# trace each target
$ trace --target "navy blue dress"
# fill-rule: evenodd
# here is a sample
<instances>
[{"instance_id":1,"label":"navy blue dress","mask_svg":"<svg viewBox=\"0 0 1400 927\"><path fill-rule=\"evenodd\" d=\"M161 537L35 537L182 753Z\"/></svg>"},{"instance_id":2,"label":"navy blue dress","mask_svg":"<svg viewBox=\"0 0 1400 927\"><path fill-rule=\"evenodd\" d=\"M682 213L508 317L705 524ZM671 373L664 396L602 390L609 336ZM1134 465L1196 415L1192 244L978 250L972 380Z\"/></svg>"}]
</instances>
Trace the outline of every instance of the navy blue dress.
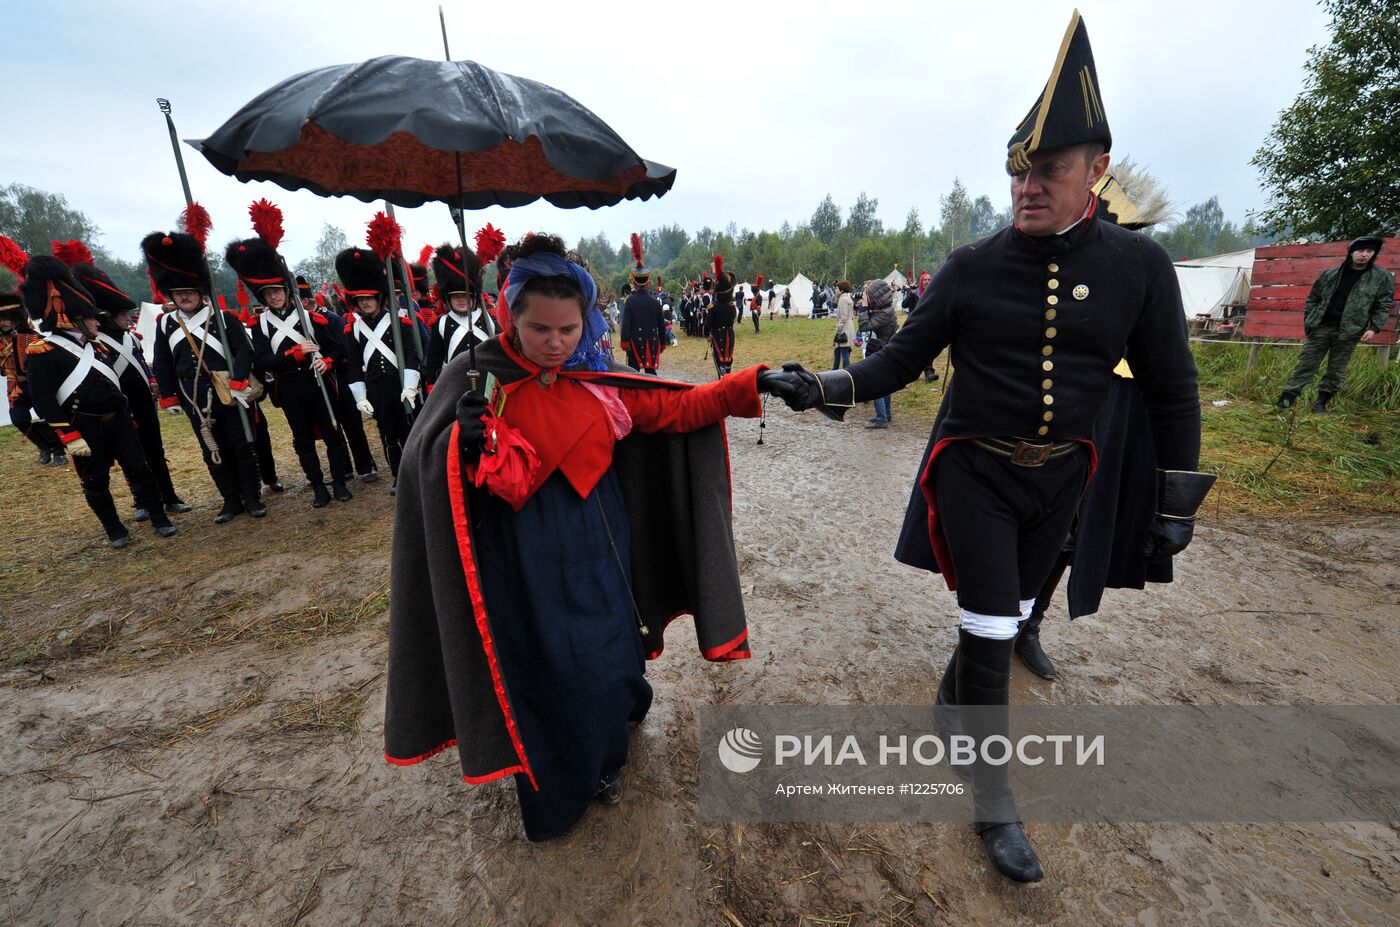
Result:
<instances>
[{"instance_id":1,"label":"navy blue dress","mask_svg":"<svg viewBox=\"0 0 1400 927\"><path fill-rule=\"evenodd\" d=\"M604 780L621 770L627 759L630 722L640 722L651 705L652 691L644 676L645 655L629 591L630 531L619 479L610 467L588 498L581 498L563 475L555 471L517 513L494 494L474 494L474 545L491 628L511 705L538 790L523 773L515 776L524 828L528 839L540 842L566 833L588 809Z\"/></svg>"}]
</instances>

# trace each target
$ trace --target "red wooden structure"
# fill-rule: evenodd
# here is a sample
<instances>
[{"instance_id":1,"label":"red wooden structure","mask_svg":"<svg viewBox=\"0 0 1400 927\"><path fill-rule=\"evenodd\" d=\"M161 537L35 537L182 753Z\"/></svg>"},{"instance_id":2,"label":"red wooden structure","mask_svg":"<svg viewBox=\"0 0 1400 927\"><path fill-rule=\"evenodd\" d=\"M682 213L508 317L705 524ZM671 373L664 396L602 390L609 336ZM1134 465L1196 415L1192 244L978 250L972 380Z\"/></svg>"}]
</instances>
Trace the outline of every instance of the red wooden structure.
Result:
<instances>
[{"instance_id":1,"label":"red wooden structure","mask_svg":"<svg viewBox=\"0 0 1400 927\"><path fill-rule=\"evenodd\" d=\"M1245 338L1303 339L1303 307L1313 284L1323 271L1340 265L1346 256L1349 240L1317 244L1262 246L1256 249L1244 327ZM1400 295L1400 238L1388 238L1376 263L1396 274L1398 295ZM1396 316L1394 310L1373 344L1394 344L1396 340Z\"/></svg>"}]
</instances>

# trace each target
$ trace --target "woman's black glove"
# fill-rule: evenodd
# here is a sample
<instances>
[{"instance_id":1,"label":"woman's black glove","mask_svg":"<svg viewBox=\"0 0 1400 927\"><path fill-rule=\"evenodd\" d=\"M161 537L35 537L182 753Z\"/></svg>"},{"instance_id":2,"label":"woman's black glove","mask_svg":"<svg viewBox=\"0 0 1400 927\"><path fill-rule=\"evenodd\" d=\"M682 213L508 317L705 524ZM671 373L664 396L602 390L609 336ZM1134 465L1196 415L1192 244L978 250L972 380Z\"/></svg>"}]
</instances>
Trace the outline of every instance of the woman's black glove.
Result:
<instances>
[{"instance_id":1,"label":"woman's black glove","mask_svg":"<svg viewBox=\"0 0 1400 927\"><path fill-rule=\"evenodd\" d=\"M485 431L485 423L483 417L488 409L488 399L479 391L466 391L456 402L456 415L459 426L459 447L462 458L471 462L477 461L481 456Z\"/></svg>"},{"instance_id":2,"label":"woman's black glove","mask_svg":"<svg viewBox=\"0 0 1400 927\"><path fill-rule=\"evenodd\" d=\"M1157 470L1158 506L1153 519L1149 524L1142 554L1145 564L1164 561L1181 552L1188 546L1193 536L1196 513L1216 479L1215 475L1190 471L1169 471Z\"/></svg>"}]
</instances>

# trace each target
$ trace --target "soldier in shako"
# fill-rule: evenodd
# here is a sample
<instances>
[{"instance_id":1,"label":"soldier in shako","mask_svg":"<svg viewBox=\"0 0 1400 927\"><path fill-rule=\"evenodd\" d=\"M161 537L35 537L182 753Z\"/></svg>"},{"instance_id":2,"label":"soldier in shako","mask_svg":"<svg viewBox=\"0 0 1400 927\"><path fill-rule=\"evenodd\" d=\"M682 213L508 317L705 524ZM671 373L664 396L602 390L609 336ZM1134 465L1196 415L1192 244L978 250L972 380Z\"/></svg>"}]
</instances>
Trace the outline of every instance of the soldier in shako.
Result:
<instances>
[{"instance_id":1,"label":"soldier in shako","mask_svg":"<svg viewBox=\"0 0 1400 927\"><path fill-rule=\"evenodd\" d=\"M112 365L117 353L96 340L98 331L97 306L60 259L45 255L32 258L24 268L21 292L26 312L44 331L44 339L27 348L29 383L38 412L53 426L72 457L88 504L100 521L112 547L120 549L130 544L130 534L118 515L110 489L110 468L119 463L130 484L138 506L149 512L151 524L162 538L177 533L165 512L156 480L149 466L131 418L118 375Z\"/></svg>"},{"instance_id":2,"label":"soldier in shako","mask_svg":"<svg viewBox=\"0 0 1400 927\"><path fill-rule=\"evenodd\" d=\"M631 233L631 248L635 266L628 272L631 291L625 298L620 325L620 339L627 356L628 365L649 375L656 376L664 337L664 318L661 304L650 291L651 271L644 266L642 241L637 233Z\"/></svg>"},{"instance_id":3,"label":"soldier in shako","mask_svg":"<svg viewBox=\"0 0 1400 927\"><path fill-rule=\"evenodd\" d=\"M424 368L424 377L431 391L444 365L473 346L484 342L489 336L484 308L481 303L482 271L477 255L468 247L444 244L437 248L431 260L436 291L441 313L433 326Z\"/></svg>"},{"instance_id":4,"label":"soldier in shako","mask_svg":"<svg viewBox=\"0 0 1400 927\"><path fill-rule=\"evenodd\" d=\"M332 493L339 502L354 498L345 483L350 473L349 456L330 409L345 362L344 346L329 318L312 308L303 317L290 298L291 281L286 274L286 264L271 241L261 236L231 243L225 252L226 261L263 308L251 330L255 369L264 379L273 402L282 409L292 433L294 450L313 491L313 508L329 505ZM331 491L327 488L317 449L317 435L325 443L331 478ZM268 229L263 213L277 208L263 201L253 206L255 228ZM280 210L274 227L280 230ZM326 393L317 383L318 372Z\"/></svg>"},{"instance_id":5,"label":"soldier in shako","mask_svg":"<svg viewBox=\"0 0 1400 927\"><path fill-rule=\"evenodd\" d=\"M736 310L733 298L734 273L723 270L723 256L716 254L713 258L713 268L715 276L714 293L710 294L708 288L705 295L713 297L703 317L703 332L709 341L717 378L731 373L735 343ZM708 276L704 285L711 286Z\"/></svg>"},{"instance_id":6,"label":"soldier in shako","mask_svg":"<svg viewBox=\"0 0 1400 927\"><path fill-rule=\"evenodd\" d=\"M42 335L32 329L18 292L0 292L0 376L5 377L10 420L18 432L38 448L38 461L41 466L66 466L67 460L63 445L51 426L44 422L32 420L33 405L27 382L27 348L42 339ZM28 255L9 238L0 235L0 263L19 277L28 261Z\"/></svg>"},{"instance_id":7,"label":"soldier in shako","mask_svg":"<svg viewBox=\"0 0 1400 927\"><path fill-rule=\"evenodd\" d=\"M163 408L179 403L194 431L205 462L224 503L214 523L223 524L246 512L253 517L264 517L268 511L261 498L261 478L255 449L245 436L237 405L254 415L250 383L254 353L246 330L236 314L212 306L203 245L192 234L153 232L140 242L154 287L174 304L175 310L164 314L157 324L153 363ZM226 377L234 404L225 405L213 384L213 379ZM221 343L215 312L222 312L227 343Z\"/></svg>"},{"instance_id":8,"label":"soldier in shako","mask_svg":"<svg viewBox=\"0 0 1400 927\"><path fill-rule=\"evenodd\" d=\"M395 490L400 458L411 424L409 411L417 400L421 361L409 326L413 324L408 318L399 318L404 366L401 374L394 348L394 313L387 310L391 296L383 261L369 247L346 249L337 255L335 265L346 295L356 311L347 331L347 381L358 410L367 418L373 417L378 427L385 454L395 479L391 492Z\"/></svg>"},{"instance_id":9,"label":"soldier in shako","mask_svg":"<svg viewBox=\"0 0 1400 927\"><path fill-rule=\"evenodd\" d=\"M113 351L113 367L116 372L147 461L156 481L165 511L169 513L185 513L192 510L176 493L164 450L154 376L145 359L143 349L132 329L132 314L138 307L134 300L114 284L106 273L94 265L90 251L79 242L71 241L63 244L55 243L54 254L69 265L72 273L91 297L96 307L98 326L96 340ZM140 522L150 519L149 510L138 506L133 519Z\"/></svg>"},{"instance_id":10,"label":"soldier in shako","mask_svg":"<svg viewBox=\"0 0 1400 927\"><path fill-rule=\"evenodd\" d=\"M908 385L946 347L958 374L948 387L946 413L929 441L896 556L912 565L937 568L957 595L960 617L959 643L938 692L941 705L1001 707L998 711L940 713L945 734L959 730L980 742L1006 731L1012 645L1062 547L1096 458L1092 429L1121 358L1130 363L1148 415L1156 456L1157 505L1143 542L1143 559L1149 563L1182 551L1191 540L1195 512L1215 478L1197 471L1200 447L1200 413L1196 374L1171 258L1150 237L1097 219L1093 189L1108 167L1111 138L1086 30L1076 11L1065 34L1049 82L1007 144L1015 224L950 254L904 326L882 351L847 369L811 374L792 362L785 367L802 393L789 403L796 409L822 407L835 413ZM1006 766L978 761L971 767L976 828L993 867L1011 879L1028 883L1042 879L1042 868L1017 814Z\"/></svg>"}]
</instances>

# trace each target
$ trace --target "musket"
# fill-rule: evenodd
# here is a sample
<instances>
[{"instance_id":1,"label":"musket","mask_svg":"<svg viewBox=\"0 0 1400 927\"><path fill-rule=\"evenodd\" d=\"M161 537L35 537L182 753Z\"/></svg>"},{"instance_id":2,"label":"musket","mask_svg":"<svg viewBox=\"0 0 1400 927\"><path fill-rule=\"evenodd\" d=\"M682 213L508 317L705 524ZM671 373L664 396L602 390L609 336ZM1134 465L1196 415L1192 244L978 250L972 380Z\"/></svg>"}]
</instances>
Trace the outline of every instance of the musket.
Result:
<instances>
[{"instance_id":1,"label":"musket","mask_svg":"<svg viewBox=\"0 0 1400 927\"><path fill-rule=\"evenodd\" d=\"M309 313L301 300L295 278L291 274L285 259L281 254L277 252L282 268L283 275L307 337L313 341L315 330ZM334 428L340 433L343 442L345 437L337 417L321 372L312 364L312 371ZM322 352L318 351L314 357L320 357Z\"/></svg>"},{"instance_id":2,"label":"musket","mask_svg":"<svg viewBox=\"0 0 1400 927\"><path fill-rule=\"evenodd\" d=\"M406 383L406 362L403 341L397 309L397 300L394 296L393 279L393 255L391 251L384 259L384 264L390 305L385 305L382 310L389 314L391 319L390 327L396 363L399 375L401 396ZM406 400L401 400L410 425L413 419L413 405ZM392 218L392 206L386 201L385 206ZM413 321L415 328L417 321Z\"/></svg>"},{"instance_id":3,"label":"musket","mask_svg":"<svg viewBox=\"0 0 1400 927\"><path fill-rule=\"evenodd\" d=\"M175 127L173 123L171 103L165 98L157 98L157 104L165 118L186 202L188 208L194 203ZM223 313L211 300L209 304L216 323L216 334L221 352L232 376L233 359L229 349L229 343ZM250 445L255 443L247 408L241 402L236 404L245 438ZM207 253L202 253L201 257L205 279L209 280L212 290L212 277L207 258Z\"/></svg>"}]
</instances>

